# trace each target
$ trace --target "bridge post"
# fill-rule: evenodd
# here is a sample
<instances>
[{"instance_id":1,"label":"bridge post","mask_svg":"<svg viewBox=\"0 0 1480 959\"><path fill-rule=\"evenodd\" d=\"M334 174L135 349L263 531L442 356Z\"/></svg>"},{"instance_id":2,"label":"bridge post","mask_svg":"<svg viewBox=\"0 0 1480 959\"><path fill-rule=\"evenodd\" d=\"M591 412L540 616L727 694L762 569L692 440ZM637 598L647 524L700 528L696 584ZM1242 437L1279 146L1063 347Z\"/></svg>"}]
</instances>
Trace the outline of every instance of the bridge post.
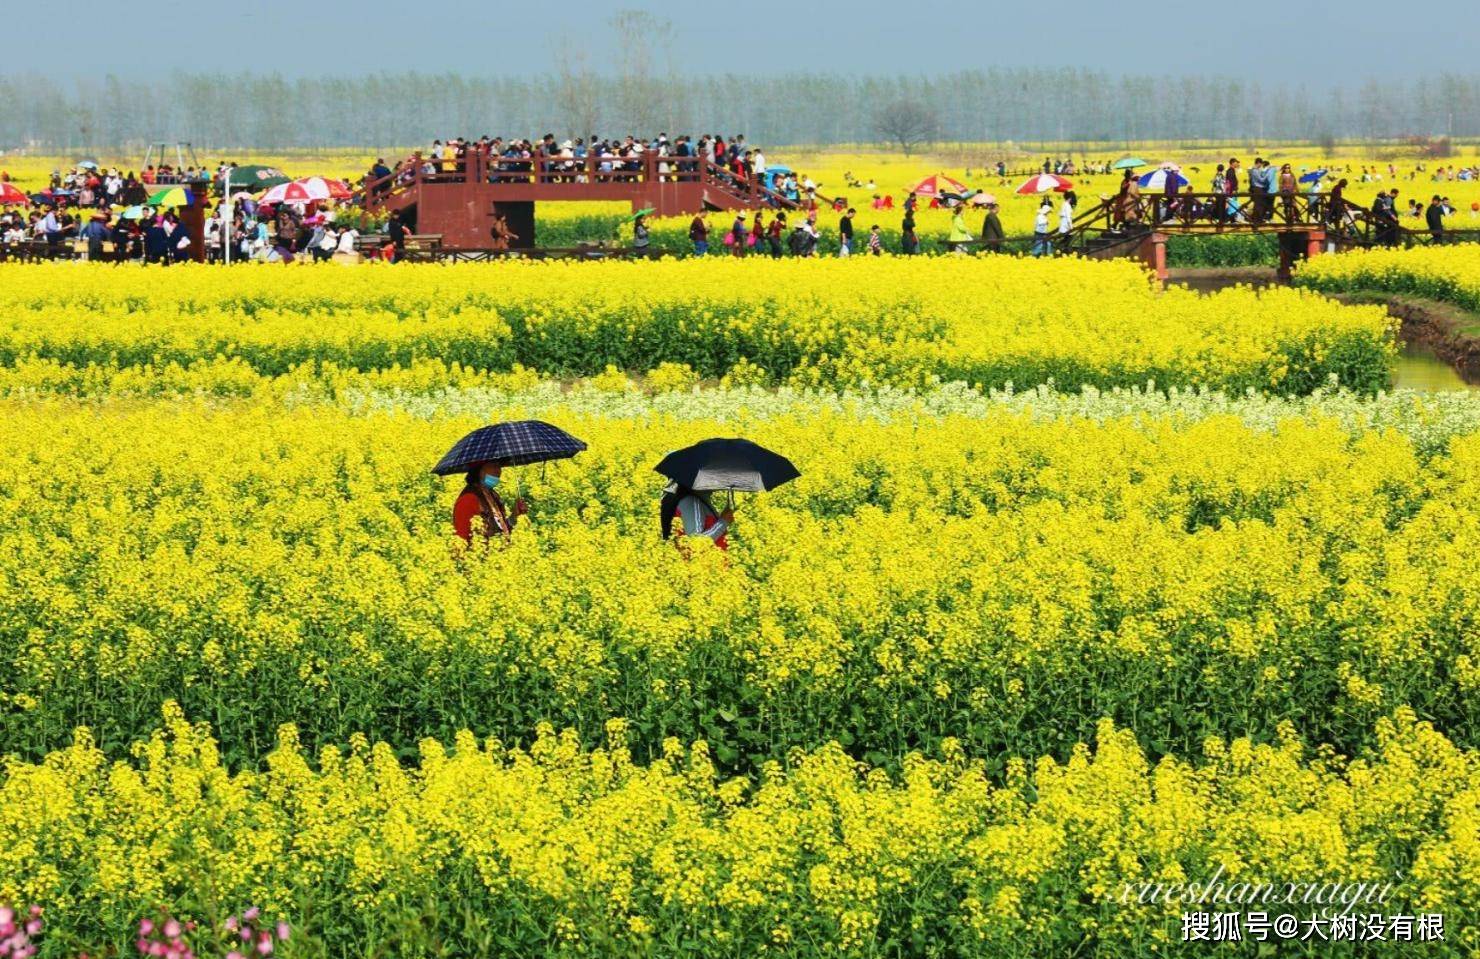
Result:
<instances>
[{"instance_id":1,"label":"bridge post","mask_svg":"<svg viewBox=\"0 0 1480 959\"><path fill-rule=\"evenodd\" d=\"M1138 248L1138 256L1145 265L1154 275L1159 283L1164 283L1168 277L1166 262L1166 234L1158 232L1150 232L1143 238Z\"/></svg>"}]
</instances>

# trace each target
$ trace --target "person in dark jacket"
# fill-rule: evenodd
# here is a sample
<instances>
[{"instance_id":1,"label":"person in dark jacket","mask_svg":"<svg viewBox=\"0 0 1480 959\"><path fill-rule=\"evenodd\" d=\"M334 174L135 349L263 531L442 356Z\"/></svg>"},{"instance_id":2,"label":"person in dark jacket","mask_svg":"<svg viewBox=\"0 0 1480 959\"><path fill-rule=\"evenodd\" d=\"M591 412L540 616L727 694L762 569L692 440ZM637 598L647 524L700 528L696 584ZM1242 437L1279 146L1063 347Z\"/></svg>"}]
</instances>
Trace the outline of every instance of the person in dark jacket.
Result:
<instances>
[{"instance_id":1,"label":"person in dark jacket","mask_svg":"<svg viewBox=\"0 0 1480 959\"><path fill-rule=\"evenodd\" d=\"M145 232L144 241L145 258L147 263L161 263L167 266L170 262L170 237L162 218L155 218Z\"/></svg>"},{"instance_id":2,"label":"person in dark jacket","mask_svg":"<svg viewBox=\"0 0 1480 959\"><path fill-rule=\"evenodd\" d=\"M400 262L404 257L406 241L408 232L399 211L394 211L390 214L387 226L388 234L393 251L392 262Z\"/></svg>"},{"instance_id":3,"label":"person in dark jacket","mask_svg":"<svg viewBox=\"0 0 1480 959\"><path fill-rule=\"evenodd\" d=\"M991 253L1000 252L1005 238L1005 232L1000 220L998 204L994 201L986 203L987 211L981 231L981 238L986 252Z\"/></svg>"},{"instance_id":4,"label":"person in dark jacket","mask_svg":"<svg viewBox=\"0 0 1480 959\"><path fill-rule=\"evenodd\" d=\"M1431 235L1434 245L1442 245L1445 241L1445 230L1443 221L1444 209L1441 196L1435 195L1427 208L1425 216L1427 226Z\"/></svg>"}]
</instances>

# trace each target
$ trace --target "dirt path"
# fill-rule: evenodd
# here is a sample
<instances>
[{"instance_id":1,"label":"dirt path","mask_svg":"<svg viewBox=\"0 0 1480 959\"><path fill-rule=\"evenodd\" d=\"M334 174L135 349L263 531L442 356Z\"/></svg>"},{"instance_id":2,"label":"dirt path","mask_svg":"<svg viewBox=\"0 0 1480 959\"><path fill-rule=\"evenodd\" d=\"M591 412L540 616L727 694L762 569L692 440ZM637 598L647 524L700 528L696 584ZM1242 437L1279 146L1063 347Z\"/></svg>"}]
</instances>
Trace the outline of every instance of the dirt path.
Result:
<instances>
[{"instance_id":1,"label":"dirt path","mask_svg":"<svg viewBox=\"0 0 1480 959\"><path fill-rule=\"evenodd\" d=\"M1400 338L1403 343L1420 345L1429 349L1440 359L1457 371L1465 383L1480 384L1480 316L1444 302L1373 291L1360 291L1352 293L1327 295L1339 302L1355 305L1381 305L1401 321ZM1201 292L1210 292L1237 285L1260 288L1279 284L1273 267L1255 267L1231 268L1191 268L1170 270L1167 282Z\"/></svg>"}]
</instances>

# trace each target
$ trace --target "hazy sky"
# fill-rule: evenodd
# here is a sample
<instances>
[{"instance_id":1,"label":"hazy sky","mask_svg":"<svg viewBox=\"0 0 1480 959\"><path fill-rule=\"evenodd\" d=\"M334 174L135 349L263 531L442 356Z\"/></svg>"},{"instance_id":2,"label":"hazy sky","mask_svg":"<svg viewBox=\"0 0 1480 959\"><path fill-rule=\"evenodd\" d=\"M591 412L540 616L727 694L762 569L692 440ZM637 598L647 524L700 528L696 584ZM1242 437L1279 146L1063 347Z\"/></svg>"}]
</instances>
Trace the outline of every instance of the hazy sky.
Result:
<instances>
[{"instance_id":1,"label":"hazy sky","mask_svg":"<svg viewBox=\"0 0 1480 959\"><path fill-rule=\"evenodd\" d=\"M641 7L672 21L683 61L695 71L793 69L883 74L944 72L972 67L1076 65L1119 73L1235 73L1329 88L1339 75L1387 77L1480 72L1480 0L1422 0L1406 4L1366 0L1278 2L1057 0L1040 4L964 2L955 0L825 0L809 3L648 3L617 0L443 0L427 4L372 0L230 3L220 15L195 0L155 0L135 14L121 15L117 0L68 0L65 17L75 24L107 24L107 29L68 29L63 54L54 43L10 43L1 72L38 70L57 75L113 72L133 76L175 68L277 71L292 76L411 69L489 75L548 70L553 46L562 36L579 35L599 61L614 48L604 21L619 6ZM435 19L416 16L422 10L435 11Z\"/></svg>"}]
</instances>

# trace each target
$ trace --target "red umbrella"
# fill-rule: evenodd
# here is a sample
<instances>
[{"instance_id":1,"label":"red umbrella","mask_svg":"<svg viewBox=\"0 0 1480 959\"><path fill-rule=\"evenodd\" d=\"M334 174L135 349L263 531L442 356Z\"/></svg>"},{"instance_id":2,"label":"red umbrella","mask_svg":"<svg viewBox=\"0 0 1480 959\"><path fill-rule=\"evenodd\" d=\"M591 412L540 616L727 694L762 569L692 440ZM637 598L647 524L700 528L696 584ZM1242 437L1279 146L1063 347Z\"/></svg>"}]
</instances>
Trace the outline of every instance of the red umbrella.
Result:
<instances>
[{"instance_id":1,"label":"red umbrella","mask_svg":"<svg viewBox=\"0 0 1480 959\"><path fill-rule=\"evenodd\" d=\"M29 197L9 182L0 182L0 205L24 205L29 203Z\"/></svg>"},{"instance_id":2,"label":"red umbrella","mask_svg":"<svg viewBox=\"0 0 1480 959\"><path fill-rule=\"evenodd\" d=\"M962 194L970 190L966 185L943 174L936 174L926 177L913 186L908 188L910 192L923 197L937 197L944 193Z\"/></svg>"},{"instance_id":3,"label":"red umbrella","mask_svg":"<svg viewBox=\"0 0 1480 959\"><path fill-rule=\"evenodd\" d=\"M1032 176L1014 192L1020 195L1030 195L1054 191L1063 192L1073 188L1072 182L1058 175L1045 173Z\"/></svg>"}]
</instances>

